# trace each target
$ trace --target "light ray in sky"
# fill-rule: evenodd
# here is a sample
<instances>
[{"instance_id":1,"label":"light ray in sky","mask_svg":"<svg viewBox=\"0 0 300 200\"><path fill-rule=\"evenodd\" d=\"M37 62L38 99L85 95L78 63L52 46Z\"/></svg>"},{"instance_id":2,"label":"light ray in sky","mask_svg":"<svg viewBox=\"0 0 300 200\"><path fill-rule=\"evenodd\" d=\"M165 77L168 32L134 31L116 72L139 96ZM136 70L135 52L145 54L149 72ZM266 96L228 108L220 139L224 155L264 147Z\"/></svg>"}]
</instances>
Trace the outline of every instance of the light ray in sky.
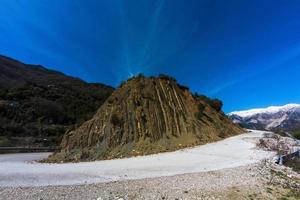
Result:
<instances>
[{"instance_id":1,"label":"light ray in sky","mask_svg":"<svg viewBox=\"0 0 300 200\"><path fill-rule=\"evenodd\" d=\"M156 67L160 67L156 65L158 65L164 61L165 60L171 59L172 57L177 56L181 53L179 52L184 52L185 48L191 43L194 35L196 33L199 26L198 22L197 24L196 22L192 27L192 29L187 36L182 37L181 42L179 42L177 41L178 44L174 49L170 50L170 52L167 56L158 58L158 59L149 60L145 68L153 66Z\"/></svg>"},{"instance_id":2,"label":"light ray in sky","mask_svg":"<svg viewBox=\"0 0 300 200\"><path fill-rule=\"evenodd\" d=\"M147 36L147 38L145 42L145 46L140 60L139 66L141 66L145 67L145 61L149 55L149 51L152 41L153 43L155 32L156 34L158 24L159 22L160 17L165 1L166 0L159 0L158 3L158 4L153 15L153 20L150 25L150 30Z\"/></svg>"},{"instance_id":3,"label":"light ray in sky","mask_svg":"<svg viewBox=\"0 0 300 200\"><path fill-rule=\"evenodd\" d=\"M296 1L276 1L268 0L238 1L230 0L226 1L192 0L187 1L179 0L102 0L76 1L72 0L52 1L31 0L27 2L16 0L2 0L0 8L0 53L26 63L39 64L49 68L61 71L69 75L81 78L89 82L101 82L116 87L122 81L141 72L147 75L155 75L163 73L173 76L181 83L190 87L192 91L212 96L224 100L224 107L227 111L244 108L250 105L256 106L257 93L265 103L288 103L292 100L300 100L299 84L294 81L300 79L299 62L299 49L292 44L299 44L300 27L299 23L300 13L300 3ZM270 82L277 87L260 89L260 86L267 86ZM284 92L285 96L277 94L278 87ZM282 84L278 83L277 79L283 79ZM232 100L233 94L238 100ZM250 95L247 90L252 90ZM247 99L242 98L247 95Z\"/></svg>"},{"instance_id":4,"label":"light ray in sky","mask_svg":"<svg viewBox=\"0 0 300 200\"><path fill-rule=\"evenodd\" d=\"M132 65L130 59L130 52L128 34L128 27L129 25L126 20L126 14L124 8L124 1L121 1L120 5L120 9L121 27L121 39L122 47L121 54L125 61L124 61L122 66L118 66L121 68L125 68L125 71L129 77L132 76ZM124 77L119 76L117 81L120 82L121 82Z\"/></svg>"}]
</instances>

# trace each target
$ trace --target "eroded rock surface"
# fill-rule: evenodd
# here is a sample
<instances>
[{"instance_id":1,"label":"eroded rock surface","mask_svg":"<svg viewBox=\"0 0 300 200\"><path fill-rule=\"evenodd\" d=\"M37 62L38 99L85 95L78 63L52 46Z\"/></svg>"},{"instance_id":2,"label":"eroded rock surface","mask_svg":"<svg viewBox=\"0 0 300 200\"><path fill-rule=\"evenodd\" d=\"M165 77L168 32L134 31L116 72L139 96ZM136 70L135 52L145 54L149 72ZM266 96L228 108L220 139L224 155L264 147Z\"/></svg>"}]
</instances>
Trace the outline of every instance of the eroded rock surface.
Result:
<instances>
[{"instance_id":1,"label":"eroded rock surface","mask_svg":"<svg viewBox=\"0 0 300 200\"><path fill-rule=\"evenodd\" d=\"M221 105L218 101L209 99L203 96L195 96L191 94L187 88L176 83L174 79L165 76L148 78L140 76L131 79L124 83L116 90L113 93L99 109L93 118L74 131L70 132L65 135L61 144L61 151L50 157L48 160L53 162L62 161L69 161L92 160L117 158L155 153L169 151L214 141L242 132L242 129L235 125L225 116L221 110Z\"/></svg>"}]
</instances>

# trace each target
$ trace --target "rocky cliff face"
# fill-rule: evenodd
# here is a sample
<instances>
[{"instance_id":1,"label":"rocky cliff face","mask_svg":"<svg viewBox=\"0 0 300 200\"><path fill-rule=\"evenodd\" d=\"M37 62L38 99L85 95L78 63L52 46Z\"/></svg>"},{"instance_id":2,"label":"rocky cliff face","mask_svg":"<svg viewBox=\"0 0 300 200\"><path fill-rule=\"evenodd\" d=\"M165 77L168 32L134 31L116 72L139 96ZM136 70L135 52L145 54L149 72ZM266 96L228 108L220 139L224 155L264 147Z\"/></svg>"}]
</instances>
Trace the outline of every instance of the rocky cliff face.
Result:
<instances>
[{"instance_id":1,"label":"rocky cliff face","mask_svg":"<svg viewBox=\"0 0 300 200\"><path fill-rule=\"evenodd\" d=\"M70 132L65 135L61 144L61 151L50 157L48 161L52 162L61 161L72 161L106 159L117 158L155 153L160 152L169 151L214 141L242 132L241 128L233 124L220 110L219 104L205 97L196 97L191 94L186 87L181 86L173 79L168 77L150 78L141 76L129 80L123 84L116 90L113 93L99 109L93 118L85 123L75 131Z\"/></svg>"}]
</instances>

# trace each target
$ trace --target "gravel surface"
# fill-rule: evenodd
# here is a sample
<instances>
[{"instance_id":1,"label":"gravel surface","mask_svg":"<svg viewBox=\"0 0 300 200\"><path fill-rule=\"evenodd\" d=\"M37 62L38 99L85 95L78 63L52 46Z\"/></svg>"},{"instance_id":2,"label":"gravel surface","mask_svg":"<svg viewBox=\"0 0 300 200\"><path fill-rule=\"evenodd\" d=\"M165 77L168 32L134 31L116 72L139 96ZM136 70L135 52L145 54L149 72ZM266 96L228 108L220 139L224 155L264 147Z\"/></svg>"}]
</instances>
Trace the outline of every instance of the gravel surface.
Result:
<instances>
[{"instance_id":1,"label":"gravel surface","mask_svg":"<svg viewBox=\"0 0 300 200\"><path fill-rule=\"evenodd\" d=\"M39 199L47 200L48 199L70 199L74 200L89 199L99 200L103 199L177 199L196 199L208 197L219 199L223 198L217 194L230 188L239 188L244 186L251 187L255 187L259 186L259 183L256 164L247 166L210 172L205 172L155 178L147 179L120 181L116 182L69 186L24 187L10 188L0 188L0 199L12 200ZM212 195L208 195L210 192Z\"/></svg>"},{"instance_id":2,"label":"gravel surface","mask_svg":"<svg viewBox=\"0 0 300 200\"><path fill-rule=\"evenodd\" d=\"M274 155L274 153L256 149L256 143L259 138L263 137L264 132L260 131L253 131L253 132L231 137L221 141L200 146L177 151L146 156L137 157L113 160L91 162L73 163L54 164L36 163L31 160L40 159L49 155L44 153L40 154L14 154L0 155L0 187L15 186L13 187L24 186L69 185L80 184L87 184L101 182L107 182L158 177L189 173L204 172L236 167L258 162L263 159Z\"/></svg>"},{"instance_id":3,"label":"gravel surface","mask_svg":"<svg viewBox=\"0 0 300 200\"><path fill-rule=\"evenodd\" d=\"M300 182L299 176L287 168L275 166L271 163L266 161L261 161L257 163L245 166L228 169L224 169L210 172L205 172L186 174L165 177L151 178L136 180L129 180L104 183L66 186L51 186L29 187L4 187L0 188L0 199L3 200L96 200L137 200L135 199L148 200L168 199L177 200L251 200L257 199L264 200L276 200L281 199L296 200L300 200ZM289 171L286 176L286 171Z\"/></svg>"}]
</instances>

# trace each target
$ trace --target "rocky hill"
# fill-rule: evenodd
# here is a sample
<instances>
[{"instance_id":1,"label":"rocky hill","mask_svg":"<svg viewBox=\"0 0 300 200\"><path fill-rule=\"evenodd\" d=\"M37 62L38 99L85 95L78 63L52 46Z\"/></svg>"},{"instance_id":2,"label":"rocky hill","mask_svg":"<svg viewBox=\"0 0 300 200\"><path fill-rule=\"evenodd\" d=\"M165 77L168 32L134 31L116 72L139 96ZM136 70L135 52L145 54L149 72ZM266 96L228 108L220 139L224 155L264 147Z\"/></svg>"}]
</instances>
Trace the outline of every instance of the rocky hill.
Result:
<instances>
[{"instance_id":1,"label":"rocky hill","mask_svg":"<svg viewBox=\"0 0 300 200\"><path fill-rule=\"evenodd\" d=\"M269 130L280 130L292 132L300 130L300 104L288 104L283 106L273 106L266 108L254 109L229 113L229 116L234 122L239 124L244 127L252 129Z\"/></svg>"},{"instance_id":2,"label":"rocky hill","mask_svg":"<svg viewBox=\"0 0 300 200\"><path fill-rule=\"evenodd\" d=\"M79 79L68 76L56 71L50 70L38 65L28 65L4 56L0 56L0 146L45 146L58 145L62 136L66 130L72 129L89 119L93 116L98 108L107 98L112 92L114 88L101 84L95 84L87 83Z\"/></svg>"},{"instance_id":3,"label":"rocky hill","mask_svg":"<svg viewBox=\"0 0 300 200\"><path fill-rule=\"evenodd\" d=\"M219 140L242 132L241 128L233 124L229 118L221 111L222 103L218 100L212 100L204 96L193 95L189 92L188 88L180 85L172 78L166 76L154 77L144 77L142 75L131 79L124 83L118 88L112 94L99 109L92 119L84 123L77 129L66 134L63 139L61 145L61 151L49 157L48 162L72 161L82 161L117 158L148 154L175 150L186 147L202 144Z\"/></svg>"}]
</instances>

